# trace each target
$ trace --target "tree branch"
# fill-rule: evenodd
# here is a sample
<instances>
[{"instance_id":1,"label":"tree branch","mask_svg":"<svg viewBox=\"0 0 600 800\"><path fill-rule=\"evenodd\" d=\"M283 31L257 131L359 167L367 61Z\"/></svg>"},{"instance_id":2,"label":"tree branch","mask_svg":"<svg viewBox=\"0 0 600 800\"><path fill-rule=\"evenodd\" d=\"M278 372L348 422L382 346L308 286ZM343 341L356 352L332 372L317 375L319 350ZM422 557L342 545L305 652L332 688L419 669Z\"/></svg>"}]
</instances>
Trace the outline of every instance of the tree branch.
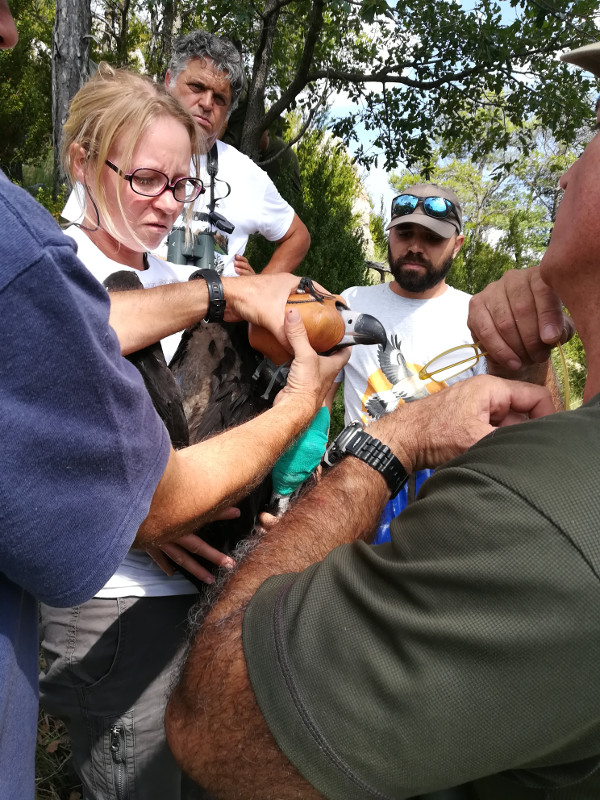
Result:
<instances>
[{"instance_id":1,"label":"tree branch","mask_svg":"<svg viewBox=\"0 0 600 800\"><path fill-rule=\"evenodd\" d=\"M310 81L309 72L319 34L323 26L323 18L324 0L314 0L311 7L311 15L308 29L305 37L302 55L297 68L295 77L279 99L274 103L266 114L263 130L270 126L281 113L286 110L291 103Z\"/></svg>"},{"instance_id":2,"label":"tree branch","mask_svg":"<svg viewBox=\"0 0 600 800\"><path fill-rule=\"evenodd\" d=\"M398 69L398 65L370 74L355 72L348 72L330 69L322 70L309 73L307 83L322 79L342 81L356 84L376 82L383 83L395 83L422 90L426 90L438 88L450 82L460 80L488 69L487 65L481 64L454 74L447 74L437 79L428 81L414 79L398 74L394 74L390 71Z\"/></svg>"},{"instance_id":3,"label":"tree branch","mask_svg":"<svg viewBox=\"0 0 600 800\"><path fill-rule=\"evenodd\" d=\"M310 111L307 119L301 127L298 133L279 150L273 155L266 159L260 161L260 166L263 167L272 163L288 150L304 136L318 110L324 103L324 98L326 94L326 90L325 89L319 101Z\"/></svg>"}]
</instances>

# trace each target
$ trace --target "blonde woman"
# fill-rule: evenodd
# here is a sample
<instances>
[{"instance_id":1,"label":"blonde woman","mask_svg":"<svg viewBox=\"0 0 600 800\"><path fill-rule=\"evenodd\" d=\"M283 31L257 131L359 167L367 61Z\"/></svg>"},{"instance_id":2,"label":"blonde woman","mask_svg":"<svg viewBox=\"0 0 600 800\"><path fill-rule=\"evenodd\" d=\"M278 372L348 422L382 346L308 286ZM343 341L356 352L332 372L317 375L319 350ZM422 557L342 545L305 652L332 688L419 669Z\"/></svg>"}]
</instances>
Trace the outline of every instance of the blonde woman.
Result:
<instances>
[{"instance_id":1,"label":"blonde woman","mask_svg":"<svg viewBox=\"0 0 600 800\"><path fill-rule=\"evenodd\" d=\"M92 600L74 608L58 609L42 606L42 619L46 672L40 678L41 703L53 714L65 719L71 736L74 766L83 783L85 800L120 800L133 796L147 800L175 800L198 795L182 789L183 778L168 749L164 735L163 714L170 684L182 650L188 610L197 599L197 589L180 574L168 577L144 551L132 550L106 585ZM78 255L100 282L117 271L128 270L138 276L144 287L187 279L189 272L150 255L172 226L178 216L202 191L202 182L189 176L190 162L196 163L201 147L198 129L192 117L160 86L136 74L101 65L98 72L73 99L64 132L63 159L69 178L85 187L86 215L81 225L68 228L66 232L78 242ZM229 566L232 560L207 545L201 554L218 565Z\"/></svg>"}]
</instances>

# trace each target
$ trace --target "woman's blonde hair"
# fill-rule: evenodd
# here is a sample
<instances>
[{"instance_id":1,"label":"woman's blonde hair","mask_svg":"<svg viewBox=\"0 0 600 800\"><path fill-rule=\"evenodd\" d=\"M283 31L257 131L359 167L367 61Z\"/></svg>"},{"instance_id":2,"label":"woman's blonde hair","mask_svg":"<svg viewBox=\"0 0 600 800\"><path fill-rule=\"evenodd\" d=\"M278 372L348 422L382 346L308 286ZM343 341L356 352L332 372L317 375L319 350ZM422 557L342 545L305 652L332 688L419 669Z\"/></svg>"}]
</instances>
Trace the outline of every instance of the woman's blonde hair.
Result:
<instances>
[{"instance_id":1,"label":"woman's blonde hair","mask_svg":"<svg viewBox=\"0 0 600 800\"><path fill-rule=\"evenodd\" d=\"M129 173L136 144L145 131L159 118L169 117L179 121L189 133L192 156L192 172L199 176L199 157L206 152L206 141L191 115L166 90L162 84L155 84L151 79L124 69L116 69L102 61L97 71L76 94L70 104L69 116L63 128L61 155L64 169L73 185L77 180L73 164L72 144L80 145L87 153L86 187L104 220L109 233L116 237L116 231L111 222L101 176L109 153L119 139L122 146L119 167L123 173ZM122 206L122 193L127 182L121 181L117 191L119 209L131 233L139 243L138 235L130 227ZM187 205L188 215L192 212L193 202Z\"/></svg>"}]
</instances>

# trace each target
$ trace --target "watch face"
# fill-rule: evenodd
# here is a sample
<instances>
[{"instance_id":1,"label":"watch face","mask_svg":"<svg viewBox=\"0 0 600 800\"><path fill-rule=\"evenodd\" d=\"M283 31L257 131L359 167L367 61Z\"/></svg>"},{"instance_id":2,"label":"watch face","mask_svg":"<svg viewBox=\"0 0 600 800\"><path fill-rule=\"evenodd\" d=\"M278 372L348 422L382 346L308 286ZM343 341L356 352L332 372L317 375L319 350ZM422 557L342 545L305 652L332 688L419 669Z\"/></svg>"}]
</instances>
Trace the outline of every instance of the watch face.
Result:
<instances>
[{"instance_id":1,"label":"watch face","mask_svg":"<svg viewBox=\"0 0 600 800\"><path fill-rule=\"evenodd\" d=\"M358 434L363 432L363 424L357 421L353 421L340 432L334 441L330 444L325 453L323 459L324 463L330 466L340 461L348 452L348 447Z\"/></svg>"}]
</instances>

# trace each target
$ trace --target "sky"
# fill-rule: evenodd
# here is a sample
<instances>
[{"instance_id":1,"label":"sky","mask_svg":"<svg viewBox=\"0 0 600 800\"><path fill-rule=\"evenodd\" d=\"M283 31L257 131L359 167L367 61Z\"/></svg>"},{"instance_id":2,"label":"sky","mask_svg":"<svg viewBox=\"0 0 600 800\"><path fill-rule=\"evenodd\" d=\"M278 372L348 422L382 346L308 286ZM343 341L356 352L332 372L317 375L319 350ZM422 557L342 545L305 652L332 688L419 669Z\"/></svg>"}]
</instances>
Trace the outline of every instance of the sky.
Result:
<instances>
[{"instance_id":1,"label":"sky","mask_svg":"<svg viewBox=\"0 0 600 800\"><path fill-rule=\"evenodd\" d=\"M396 193L389 185L389 173L381 168L372 167L368 170L362 167L358 167L365 188L370 196L375 213L379 212L382 197L384 208L386 212L391 207L391 201ZM366 151L380 156L379 162L383 164L385 160L383 150L372 147L371 143L374 137L372 132L365 131L364 127L360 125L355 129L360 142ZM332 118L345 116L354 107L345 94L340 93L331 105L329 114ZM353 154L352 144L349 148L351 154Z\"/></svg>"}]
</instances>

